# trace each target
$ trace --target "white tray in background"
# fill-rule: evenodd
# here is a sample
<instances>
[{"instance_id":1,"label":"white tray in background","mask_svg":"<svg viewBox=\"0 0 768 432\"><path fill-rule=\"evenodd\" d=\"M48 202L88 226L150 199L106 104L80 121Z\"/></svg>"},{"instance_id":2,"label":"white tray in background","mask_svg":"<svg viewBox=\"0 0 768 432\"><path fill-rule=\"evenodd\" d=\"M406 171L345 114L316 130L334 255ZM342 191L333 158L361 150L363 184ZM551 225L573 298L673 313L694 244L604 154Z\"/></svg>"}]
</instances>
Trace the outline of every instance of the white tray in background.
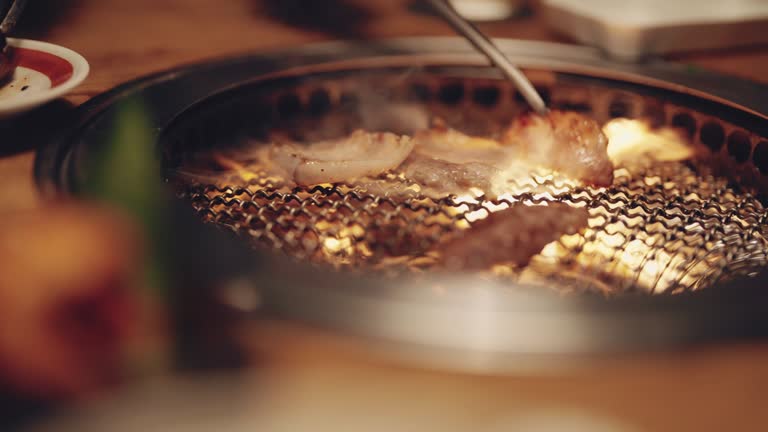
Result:
<instances>
[{"instance_id":1,"label":"white tray in background","mask_svg":"<svg viewBox=\"0 0 768 432\"><path fill-rule=\"evenodd\" d=\"M650 55L710 49L718 49L764 43L768 43L768 0L542 0L543 11L549 24L554 29L583 43L601 48L613 57L633 61Z\"/></svg>"}]
</instances>

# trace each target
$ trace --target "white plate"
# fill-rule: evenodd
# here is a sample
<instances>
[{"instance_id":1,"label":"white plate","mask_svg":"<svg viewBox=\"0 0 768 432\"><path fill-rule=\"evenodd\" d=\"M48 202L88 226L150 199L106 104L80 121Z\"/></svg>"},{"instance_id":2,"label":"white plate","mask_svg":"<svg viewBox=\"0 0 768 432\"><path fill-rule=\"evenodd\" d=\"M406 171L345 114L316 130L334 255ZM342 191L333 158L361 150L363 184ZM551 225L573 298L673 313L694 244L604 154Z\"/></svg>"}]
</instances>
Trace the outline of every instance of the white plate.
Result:
<instances>
[{"instance_id":1,"label":"white plate","mask_svg":"<svg viewBox=\"0 0 768 432\"><path fill-rule=\"evenodd\" d=\"M702 50L719 49L756 44L768 43L768 0L600 0L543 0L543 11L550 25L555 29L583 43L599 47L616 58L634 61L650 55Z\"/></svg>"},{"instance_id":2,"label":"white plate","mask_svg":"<svg viewBox=\"0 0 768 432\"><path fill-rule=\"evenodd\" d=\"M11 79L0 87L0 117L6 117L26 111L63 96L81 83L88 76L90 68L88 62L79 54L69 49L53 44L31 40L8 38L8 44L14 48L18 65L15 70Z\"/></svg>"}]
</instances>

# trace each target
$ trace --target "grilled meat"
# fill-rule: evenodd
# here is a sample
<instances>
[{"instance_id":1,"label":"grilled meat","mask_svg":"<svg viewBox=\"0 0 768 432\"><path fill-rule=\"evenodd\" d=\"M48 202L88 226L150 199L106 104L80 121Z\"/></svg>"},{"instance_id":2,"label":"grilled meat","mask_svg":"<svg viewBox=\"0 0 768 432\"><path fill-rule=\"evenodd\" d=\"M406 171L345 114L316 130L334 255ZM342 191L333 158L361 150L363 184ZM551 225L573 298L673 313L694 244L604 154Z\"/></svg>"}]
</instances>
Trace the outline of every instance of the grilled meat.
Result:
<instances>
[{"instance_id":1,"label":"grilled meat","mask_svg":"<svg viewBox=\"0 0 768 432\"><path fill-rule=\"evenodd\" d=\"M550 203L546 206L530 206L518 204L507 209L492 213L487 217L472 223L471 227L463 231L460 235L449 240L439 246L443 263L447 268L469 270L487 269L495 264L513 264L517 266L524 266L548 244L567 234L574 234L587 225L588 213L585 208L576 208L560 203Z\"/></svg>"},{"instance_id":2,"label":"grilled meat","mask_svg":"<svg viewBox=\"0 0 768 432\"><path fill-rule=\"evenodd\" d=\"M502 140L504 144L514 147L520 158L526 160L531 164L544 166L560 172L575 180L599 186L609 186L613 180L613 166L608 157L607 150L608 141L597 122L580 114L572 112L553 111L545 116L531 114L519 117L505 133Z\"/></svg>"},{"instance_id":3,"label":"grilled meat","mask_svg":"<svg viewBox=\"0 0 768 432\"><path fill-rule=\"evenodd\" d=\"M312 185L325 183L348 182L364 176L374 176L397 167L408 157L413 147L412 141L409 137L399 136L389 133L370 133L358 130L345 139L322 141L306 146L290 143L272 145L269 151L269 158L283 170L288 178L300 185Z\"/></svg>"},{"instance_id":4,"label":"grilled meat","mask_svg":"<svg viewBox=\"0 0 768 432\"><path fill-rule=\"evenodd\" d=\"M455 163L416 155L407 159L400 169L407 179L420 185L442 193L457 193L472 188L487 190L491 187L491 178L496 171L495 167L485 164L476 162L462 163Z\"/></svg>"},{"instance_id":5,"label":"grilled meat","mask_svg":"<svg viewBox=\"0 0 768 432\"><path fill-rule=\"evenodd\" d=\"M369 184L370 180L386 172L392 172L407 183L419 185L424 193L432 195L461 194L473 188L480 190L490 197L514 191L512 185L528 178L538 169L552 170L570 180L596 185L609 185L613 179L613 167L607 155L607 139L596 122L576 113L554 111L545 116L530 114L518 118L503 135L500 141L469 136L440 124L428 130L418 132L413 139L388 133L371 133L359 130L345 138L318 142L306 146L293 143L272 143L265 158L280 170L286 179L305 186L328 183Z\"/></svg>"}]
</instances>

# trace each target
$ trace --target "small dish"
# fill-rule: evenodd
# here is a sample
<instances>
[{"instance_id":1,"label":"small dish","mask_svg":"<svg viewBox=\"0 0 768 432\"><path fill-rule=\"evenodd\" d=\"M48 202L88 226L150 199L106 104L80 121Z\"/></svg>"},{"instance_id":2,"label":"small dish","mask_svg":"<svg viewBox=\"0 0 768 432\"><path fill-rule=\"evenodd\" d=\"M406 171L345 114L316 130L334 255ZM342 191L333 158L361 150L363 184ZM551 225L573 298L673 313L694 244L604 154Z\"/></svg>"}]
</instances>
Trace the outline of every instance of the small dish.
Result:
<instances>
[{"instance_id":1,"label":"small dish","mask_svg":"<svg viewBox=\"0 0 768 432\"><path fill-rule=\"evenodd\" d=\"M24 112L58 98L62 96L83 82L88 75L90 70L88 62L79 54L69 49L56 45L44 42L22 39L8 38L8 43L14 50L14 56L16 67L12 77L0 86L0 118L7 117Z\"/></svg>"}]
</instances>

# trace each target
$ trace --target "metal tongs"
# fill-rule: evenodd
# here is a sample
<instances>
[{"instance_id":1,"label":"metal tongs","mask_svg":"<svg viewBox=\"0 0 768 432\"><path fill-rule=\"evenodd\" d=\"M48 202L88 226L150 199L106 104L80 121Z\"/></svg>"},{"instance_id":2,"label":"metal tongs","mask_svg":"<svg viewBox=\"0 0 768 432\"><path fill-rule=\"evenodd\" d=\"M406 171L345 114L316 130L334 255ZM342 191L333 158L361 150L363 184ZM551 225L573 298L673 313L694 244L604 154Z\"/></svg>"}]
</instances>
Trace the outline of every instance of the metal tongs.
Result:
<instances>
[{"instance_id":1,"label":"metal tongs","mask_svg":"<svg viewBox=\"0 0 768 432\"><path fill-rule=\"evenodd\" d=\"M465 19L445 0L427 0L437 13L459 33L465 37L469 42L481 52L512 82L535 112L545 114L548 110L545 103L527 77L515 66L509 60L493 42L471 23Z\"/></svg>"},{"instance_id":2,"label":"metal tongs","mask_svg":"<svg viewBox=\"0 0 768 432\"><path fill-rule=\"evenodd\" d=\"M9 1L0 1L0 13L4 13L0 22L0 82L6 79L12 72L15 68L15 64L11 47L7 43L6 36L13 30L26 4L26 0L11 0Z\"/></svg>"}]
</instances>

